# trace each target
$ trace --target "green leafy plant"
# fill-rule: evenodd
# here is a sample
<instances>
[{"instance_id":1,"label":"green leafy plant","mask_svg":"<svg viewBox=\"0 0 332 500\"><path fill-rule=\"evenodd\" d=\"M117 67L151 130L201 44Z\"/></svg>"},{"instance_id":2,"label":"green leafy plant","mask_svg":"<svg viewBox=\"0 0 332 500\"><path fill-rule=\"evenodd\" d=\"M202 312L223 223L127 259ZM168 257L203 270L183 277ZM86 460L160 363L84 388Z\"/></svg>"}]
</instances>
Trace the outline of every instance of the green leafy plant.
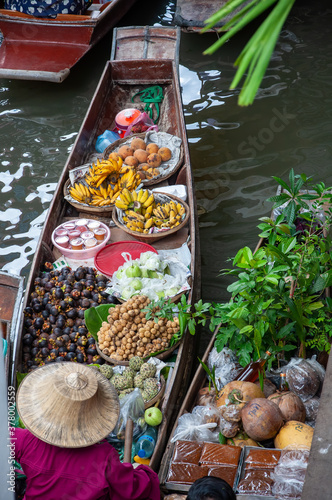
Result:
<instances>
[{"instance_id":1,"label":"green leafy plant","mask_svg":"<svg viewBox=\"0 0 332 500\"><path fill-rule=\"evenodd\" d=\"M234 65L238 67L236 74L229 88L233 89L238 85L245 74L246 74L245 80L239 96L239 105L246 106L252 103L264 76L277 41L283 25L289 14L295 0L253 0L248 2L247 0L230 0L217 12L205 21L206 27L203 28L202 32L206 31L214 27L227 16L233 14L232 18L218 31L225 31L227 32L203 53L206 54L212 54L245 27L260 16L274 5L273 8L248 42L237 59Z\"/></svg>"}]
</instances>

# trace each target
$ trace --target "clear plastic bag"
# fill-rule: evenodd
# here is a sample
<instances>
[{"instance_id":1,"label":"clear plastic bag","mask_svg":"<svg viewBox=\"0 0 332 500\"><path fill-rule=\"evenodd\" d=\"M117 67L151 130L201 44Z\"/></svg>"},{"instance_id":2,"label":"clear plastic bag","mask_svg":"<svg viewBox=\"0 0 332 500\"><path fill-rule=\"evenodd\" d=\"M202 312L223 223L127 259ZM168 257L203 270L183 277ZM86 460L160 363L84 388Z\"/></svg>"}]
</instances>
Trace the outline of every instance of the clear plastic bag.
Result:
<instances>
[{"instance_id":1,"label":"clear plastic bag","mask_svg":"<svg viewBox=\"0 0 332 500\"><path fill-rule=\"evenodd\" d=\"M124 135L124 137L126 137L132 134L139 133L144 133L148 131L153 130L158 131L158 126L154 124L153 120L149 117L147 113L143 112L128 126L128 127Z\"/></svg>"},{"instance_id":2,"label":"clear plastic bag","mask_svg":"<svg viewBox=\"0 0 332 500\"><path fill-rule=\"evenodd\" d=\"M116 426L107 439L110 443L114 442L116 443L124 441L125 435L125 430L128 418L132 419L134 424L133 431L133 440L137 439L141 433L145 430L147 426L144 419L145 405L140 390L137 388L120 400L120 414Z\"/></svg>"},{"instance_id":3,"label":"clear plastic bag","mask_svg":"<svg viewBox=\"0 0 332 500\"><path fill-rule=\"evenodd\" d=\"M272 492L276 499L300 499L304 483L305 482L294 479L286 479L279 478L281 479L276 481L272 487Z\"/></svg>"},{"instance_id":4,"label":"clear plastic bag","mask_svg":"<svg viewBox=\"0 0 332 500\"><path fill-rule=\"evenodd\" d=\"M315 424L319 409L320 401L320 399L316 396L304 402L305 409L306 413L306 418L305 423L311 425Z\"/></svg>"},{"instance_id":5,"label":"clear plastic bag","mask_svg":"<svg viewBox=\"0 0 332 500\"><path fill-rule=\"evenodd\" d=\"M173 437L172 436L171 442L176 442L177 440L200 441L218 442L218 432L215 432L217 426L217 422L212 422L204 423L205 413L197 410L195 413L188 413L183 415L179 417L178 424ZM195 407L198 408L207 408L205 407Z\"/></svg>"},{"instance_id":6,"label":"clear plastic bag","mask_svg":"<svg viewBox=\"0 0 332 500\"><path fill-rule=\"evenodd\" d=\"M317 355L313 355L311 358L306 360L312 367L317 373L319 377L321 383L323 383L325 376L326 371L324 367L317 361L316 356Z\"/></svg>"},{"instance_id":7,"label":"clear plastic bag","mask_svg":"<svg viewBox=\"0 0 332 500\"><path fill-rule=\"evenodd\" d=\"M239 364L235 355L229 348L225 347L222 351L218 352L216 348L213 348L209 355L207 364L211 371L215 366L215 377L218 390L222 389L226 384L234 380L238 372L242 369Z\"/></svg>"},{"instance_id":8,"label":"clear plastic bag","mask_svg":"<svg viewBox=\"0 0 332 500\"><path fill-rule=\"evenodd\" d=\"M319 376L316 371L309 362L301 358L292 358L286 367L286 377L290 390L296 394L304 401L305 401L311 398L315 395L319 388L320 380Z\"/></svg>"}]
</instances>

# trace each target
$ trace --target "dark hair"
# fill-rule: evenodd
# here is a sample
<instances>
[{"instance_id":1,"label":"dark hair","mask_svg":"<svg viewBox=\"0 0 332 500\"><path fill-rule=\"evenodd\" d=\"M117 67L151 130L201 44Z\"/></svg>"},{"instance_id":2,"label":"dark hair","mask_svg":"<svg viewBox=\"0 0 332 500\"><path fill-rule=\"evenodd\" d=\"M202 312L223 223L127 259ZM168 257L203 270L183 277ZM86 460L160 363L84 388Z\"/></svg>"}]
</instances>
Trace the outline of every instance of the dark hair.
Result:
<instances>
[{"instance_id":1,"label":"dark hair","mask_svg":"<svg viewBox=\"0 0 332 500\"><path fill-rule=\"evenodd\" d=\"M197 480L196 480L190 488L188 492L187 500L236 500L236 496L233 490L229 484L224 480L220 478L211 476L206 476Z\"/></svg>"}]
</instances>

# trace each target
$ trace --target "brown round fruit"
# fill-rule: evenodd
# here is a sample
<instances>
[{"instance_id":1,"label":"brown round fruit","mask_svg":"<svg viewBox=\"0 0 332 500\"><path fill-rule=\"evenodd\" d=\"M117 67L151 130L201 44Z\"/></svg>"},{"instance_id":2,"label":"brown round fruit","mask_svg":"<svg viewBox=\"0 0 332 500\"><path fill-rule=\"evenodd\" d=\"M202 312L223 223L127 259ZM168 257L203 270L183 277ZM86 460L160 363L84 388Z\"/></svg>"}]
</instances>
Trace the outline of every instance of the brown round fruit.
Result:
<instances>
[{"instance_id":1,"label":"brown round fruit","mask_svg":"<svg viewBox=\"0 0 332 500\"><path fill-rule=\"evenodd\" d=\"M166 161L170 160L172 156L172 153L170 149L166 147L163 147L158 150L158 154L160 155L163 162Z\"/></svg>"},{"instance_id":2,"label":"brown round fruit","mask_svg":"<svg viewBox=\"0 0 332 500\"><path fill-rule=\"evenodd\" d=\"M142 163L138 165L138 170L140 170L147 171L150 167L151 166L147 163Z\"/></svg>"},{"instance_id":3,"label":"brown round fruit","mask_svg":"<svg viewBox=\"0 0 332 500\"><path fill-rule=\"evenodd\" d=\"M146 148L146 144L143 139L138 138L134 138L131 142L130 148L131 147L135 152L137 149L141 149L145 150Z\"/></svg>"},{"instance_id":4,"label":"brown round fruit","mask_svg":"<svg viewBox=\"0 0 332 500\"><path fill-rule=\"evenodd\" d=\"M121 146L118 151L118 155L119 155L124 159L128 157L129 156L133 156L134 151L129 146L123 145L125 146Z\"/></svg>"},{"instance_id":5,"label":"brown round fruit","mask_svg":"<svg viewBox=\"0 0 332 500\"><path fill-rule=\"evenodd\" d=\"M145 172L142 170L138 172L139 176L140 176L141 180L145 180L146 178Z\"/></svg>"},{"instance_id":6,"label":"brown round fruit","mask_svg":"<svg viewBox=\"0 0 332 500\"><path fill-rule=\"evenodd\" d=\"M118 153L114 152L113 152L109 155L109 159L113 159L118 162L119 159L121 158Z\"/></svg>"},{"instance_id":7,"label":"brown round fruit","mask_svg":"<svg viewBox=\"0 0 332 500\"><path fill-rule=\"evenodd\" d=\"M125 164L129 166L137 167L139 162L137 158L134 156L127 156L125 159Z\"/></svg>"},{"instance_id":8,"label":"brown round fruit","mask_svg":"<svg viewBox=\"0 0 332 500\"><path fill-rule=\"evenodd\" d=\"M255 398L246 404L241 413L243 427L247 435L256 441L262 441L273 438L277 435L284 422L283 417L279 408L274 402L264 398Z\"/></svg>"},{"instance_id":9,"label":"brown round fruit","mask_svg":"<svg viewBox=\"0 0 332 500\"><path fill-rule=\"evenodd\" d=\"M156 168L160 166L162 160L161 159L160 155L157 153L153 153L149 155L147 159L147 163L152 167Z\"/></svg>"},{"instance_id":10,"label":"brown round fruit","mask_svg":"<svg viewBox=\"0 0 332 500\"><path fill-rule=\"evenodd\" d=\"M280 393L276 392L267 398L277 404L280 410L285 421L296 420L296 421L305 422L306 414L305 407L301 399L294 392L288 391L284 393Z\"/></svg>"},{"instance_id":11,"label":"brown round fruit","mask_svg":"<svg viewBox=\"0 0 332 500\"><path fill-rule=\"evenodd\" d=\"M137 157L138 163L145 163L147 160L148 155L144 149L136 149L134 152L134 156L136 159Z\"/></svg>"},{"instance_id":12,"label":"brown round fruit","mask_svg":"<svg viewBox=\"0 0 332 500\"><path fill-rule=\"evenodd\" d=\"M153 143L149 143L146 147L146 150L148 154L149 155L153 153L158 153L159 147L157 144Z\"/></svg>"}]
</instances>

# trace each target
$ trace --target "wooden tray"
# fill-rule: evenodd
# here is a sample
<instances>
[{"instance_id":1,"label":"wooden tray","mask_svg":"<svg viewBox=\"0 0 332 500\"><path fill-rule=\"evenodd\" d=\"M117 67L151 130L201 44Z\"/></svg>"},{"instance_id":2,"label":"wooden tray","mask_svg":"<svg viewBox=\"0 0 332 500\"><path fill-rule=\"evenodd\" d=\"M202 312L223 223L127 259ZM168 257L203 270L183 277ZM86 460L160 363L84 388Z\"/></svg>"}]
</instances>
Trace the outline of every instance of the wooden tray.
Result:
<instances>
[{"instance_id":1,"label":"wooden tray","mask_svg":"<svg viewBox=\"0 0 332 500\"><path fill-rule=\"evenodd\" d=\"M156 185L172 176L180 167L182 165L184 153L183 152L183 145L181 144L180 148L180 152L179 159L175 166L165 175L159 175L151 179L146 180L142 180L143 187L149 186ZM122 144L127 143L135 138L140 138L143 140L145 139L146 133L141 133L137 134L133 134L124 138L118 140L113 143L106 148L103 153L103 158L108 160L109 155L113 152L118 150L122 145Z\"/></svg>"},{"instance_id":2,"label":"wooden tray","mask_svg":"<svg viewBox=\"0 0 332 500\"><path fill-rule=\"evenodd\" d=\"M119 222L116 210L113 211L112 216L113 221L116 225L118 227L139 241L147 243L152 244L157 241L175 233L185 226L189 220L190 214L190 210L188 205L184 201L177 197L166 193L159 192L156 194L161 194L168 197L174 201L182 204L185 208L185 217L181 223L177 226L168 230L150 234L145 234L130 230L123 224Z\"/></svg>"}]
</instances>

